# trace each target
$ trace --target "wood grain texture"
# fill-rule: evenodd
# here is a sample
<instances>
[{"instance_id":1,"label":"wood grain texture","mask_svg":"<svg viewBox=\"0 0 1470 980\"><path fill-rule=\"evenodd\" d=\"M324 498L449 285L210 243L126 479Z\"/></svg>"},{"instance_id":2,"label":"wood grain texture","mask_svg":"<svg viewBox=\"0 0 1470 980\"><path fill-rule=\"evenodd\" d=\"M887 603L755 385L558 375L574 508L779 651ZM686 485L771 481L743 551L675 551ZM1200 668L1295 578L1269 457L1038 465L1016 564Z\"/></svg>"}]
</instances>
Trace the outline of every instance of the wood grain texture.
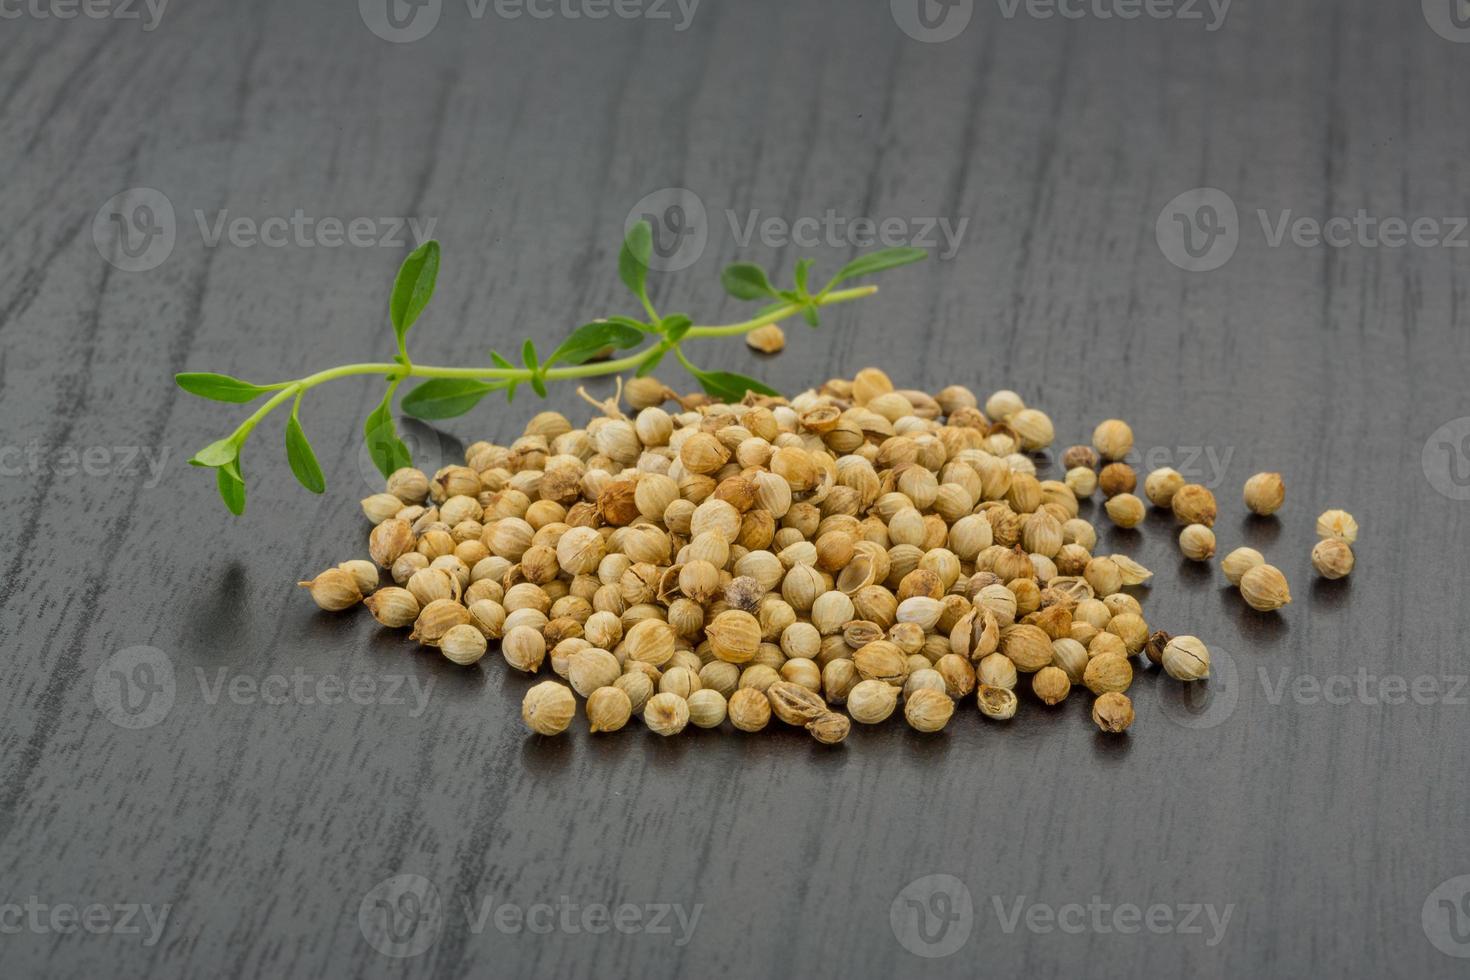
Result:
<instances>
[{"instance_id":1,"label":"wood grain texture","mask_svg":"<svg viewBox=\"0 0 1470 980\"><path fill-rule=\"evenodd\" d=\"M1466 509L1427 480L1420 452L1436 427L1468 414L1465 249L1269 246L1256 215L1446 217L1470 208L1470 132L1462 125L1470 49L1431 32L1417 5L1348 0L1234 6L1217 32L1181 19L1039 19L984 3L956 40L923 45L899 31L886 3L707 1L682 32L670 20L473 17L452 1L427 39L391 45L370 34L351 3L177 4L152 31L118 20L8 19L0 55L0 443L42 450L137 447L168 454L160 482L104 466L95 477L2 461L0 538L0 903L171 903L161 941L30 928L0 936L0 971L9 976L971 976L1454 976L1465 969L1426 938L1420 910L1440 882L1467 873L1466 703L1303 703L1289 685L1339 676L1464 677ZM801 255L832 269L851 248L741 246L726 215L969 219L955 256L889 275L875 300L833 311L819 334L792 326L787 354L763 361L734 341L703 355L788 390L879 362L904 386L1012 387L1055 418L1061 446L1083 440L1101 417L1127 416L1140 440L1218 485L1221 547L1263 547L1291 577L1297 601L1280 617L1245 611L1218 574L1179 562L1167 520L1105 537L1158 571L1145 608L1155 626L1202 635L1237 674L1200 707L1150 674L1135 684L1139 723L1125 740L1096 736L1081 697L998 729L966 706L943 737L922 738L893 723L825 751L799 734L527 738L516 714L526 683L497 664L457 671L359 616L319 615L292 582L365 549L355 501L371 490L357 434L380 389L348 381L314 392L303 411L330 482L323 499L294 487L272 423L251 443L249 516L230 522L187 455L234 425L235 412L182 397L167 379L185 368L263 379L393 352L383 310L402 247L208 247L196 216L428 216L446 249L439 294L414 337L420 360L474 359L627 307L613 268L625 214L646 193L688 187L707 207L709 243L688 271L655 279L656 302L716 323L739 312L716 288L718 268L738 256L786 268ZM665 934L474 931L463 903L678 903L702 912L686 945ZM1089 903L1234 906L1222 942L1204 935L1005 929L996 905ZM1201 185L1225 189L1240 209L1240 247L1223 269L1188 274L1163 259L1153 223L1172 196ZM177 210L178 243L163 265L131 274L102 261L91 231L100 204L126 187L156 187ZM358 928L358 908L375 884L402 872L426 876L444 897L441 935L423 955L400 961L377 953ZM972 934L955 956L924 960L897 941L889 910L908 883L937 872L959 877L973 896ZM99 711L93 683L112 655L140 644L163 650L176 676L173 708L153 727L128 731ZM294 673L428 686L428 704L268 704L217 688ZM1332 586L1310 576L1311 519L1328 505L1349 507L1364 527L1354 577ZM512 439L531 407L518 401L413 435L428 468L474 438ZM1237 488L1259 468L1285 472L1289 500L1279 522L1246 521Z\"/></svg>"}]
</instances>

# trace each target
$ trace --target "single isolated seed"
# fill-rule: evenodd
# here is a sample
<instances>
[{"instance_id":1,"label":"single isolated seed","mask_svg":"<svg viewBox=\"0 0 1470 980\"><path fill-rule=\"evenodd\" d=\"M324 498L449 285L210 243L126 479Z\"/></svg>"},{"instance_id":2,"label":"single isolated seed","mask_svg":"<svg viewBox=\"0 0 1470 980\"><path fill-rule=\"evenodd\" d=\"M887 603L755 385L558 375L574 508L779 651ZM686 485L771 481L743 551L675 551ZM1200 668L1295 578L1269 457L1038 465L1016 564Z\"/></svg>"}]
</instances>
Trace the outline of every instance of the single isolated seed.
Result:
<instances>
[{"instance_id":1,"label":"single isolated seed","mask_svg":"<svg viewBox=\"0 0 1470 980\"><path fill-rule=\"evenodd\" d=\"M1282 572L1274 566L1267 564L1262 564L1253 567L1244 573L1240 581L1239 590L1246 603L1258 611L1267 612L1281 608L1292 601L1287 580Z\"/></svg>"},{"instance_id":2,"label":"single isolated seed","mask_svg":"<svg viewBox=\"0 0 1470 980\"><path fill-rule=\"evenodd\" d=\"M1124 421L1117 419L1109 419L1102 422L1095 428L1092 439L1092 445L1104 459L1114 461L1123 459L1133 447L1134 437L1130 426Z\"/></svg>"},{"instance_id":3,"label":"single isolated seed","mask_svg":"<svg viewBox=\"0 0 1470 980\"><path fill-rule=\"evenodd\" d=\"M1254 475L1246 481L1243 491L1244 502L1249 509L1257 515L1266 516L1274 514L1283 504L1285 491L1284 483L1280 473L1272 472L1262 472Z\"/></svg>"},{"instance_id":4,"label":"single isolated seed","mask_svg":"<svg viewBox=\"0 0 1470 980\"><path fill-rule=\"evenodd\" d=\"M1184 557L1193 561L1208 561L1216 552L1216 538L1212 529L1202 524L1189 524L1181 531L1178 540L1180 550Z\"/></svg>"},{"instance_id":5,"label":"single isolated seed","mask_svg":"<svg viewBox=\"0 0 1470 980\"><path fill-rule=\"evenodd\" d=\"M1312 564L1319 574L1330 580L1342 579L1352 571L1355 563L1355 557L1351 547L1348 543L1338 538L1323 538L1313 548L1311 554Z\"/></svg>"},{"instance_id":6,"label":"single isolated seed","mask_svg":"<svg viewBox=\"0 0 1470 980\"><path fill-rule=\"evenodd\" d=\"M1177 490L1171 501L1171 507L1176 518L1182 524L1201 524L1212 528L1217 515L1217 506L1213 493L1201 484L1186 484Z\"/></svg>"},{"instance_id":7,"label":"single isolated seed","mask_svg":"<svg viewBox=\"0 0 1470 980\"><path fill-rule=\"evenodd\" d=\"M1134 710L1130 699L1124 694L1117 692L1107 692L1098 697L1093 706L1091 714L1093 721L1102 732L1113 734L1122 733L1132 725L1134 718Z\"/></svg>"},{"instance_id":8,"label":"single isolated seed","mask_svg":"<svg viewBox=\"0 0 1470 980\"><path fill-rule=\"evenodd\" d=\"M1145 518L1145 506L1139 498L1131 493L1125 493L1116 494L1106 501L1105 508L1111 520L1118 526L1122 528L1134 528Z\"/></svg>"},{"instance_id":9,"label":"single isolated seed","mask_svg":"<svg viewBox=\"0 0 1470 980\"><path fill-rule=\"evenodd\" d=\"M764 354L775 354L784 349L786 342L785 334L781 327L775 324L768 324L752 331L746 335L746 343L753 349Z\"/></svg>"}]
</instances>

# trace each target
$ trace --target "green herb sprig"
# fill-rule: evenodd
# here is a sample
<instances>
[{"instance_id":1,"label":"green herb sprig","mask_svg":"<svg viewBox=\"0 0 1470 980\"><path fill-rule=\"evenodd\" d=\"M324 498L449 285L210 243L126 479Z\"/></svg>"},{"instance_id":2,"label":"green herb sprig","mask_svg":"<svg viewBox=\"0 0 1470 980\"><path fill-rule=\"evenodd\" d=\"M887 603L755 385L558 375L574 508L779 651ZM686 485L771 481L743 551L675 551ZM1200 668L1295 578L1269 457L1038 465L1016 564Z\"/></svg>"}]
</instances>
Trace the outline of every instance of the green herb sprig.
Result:
<instances>
[{"instance_id":1,"label":"green herb sprig","mask_svg":"<svg viewBox=\"0 0 1470 980\"><path fill-rule=\"evenodd\" d=\"M770 302L755 318L725 326L699 326L685 313L661 315L648 296L647 279L653 244L651 225L641 221L629 230L619 254L619 276L641 306L645 317L611 316L582 325L543 358L530 338L522 345L520 366L493 350L489 367L442 367L417 364L408 355L407 336L433 297L440 265L440 243L430 240L417 248L401 263L388 306L398 351L391 362L346 364L287 381L261 385L214 373L180 373L174 380L185 392L214 401L243 404L271 396L229 435L202 449L189 461L192 465L215 470L219 494L234 515L243 514L247 495L240 450L259 423L284 403L292 402L285 433L287 460L296 479L313 494L325 492L325 477L299 419L304 392L329 381L360 374L386 377L386 394L364 423L364 441L375 464L385 476L412 464L411 453L396 432L393 417L394 398L402 382L410 377L427 379L402 398L401 411L422 420L443 420L467 413L491 392L503 391L509 401L523 383L545 398L547 383L634 371L640 377L650 374L671 352L711 398L737 402L749 392L774 396L779 393L759 381L733 372L703 370L692 363L683 348L690 339L739 336L800 314L812 328L819 325L819 309L874 295L877 286L838 287L853 279L922 260L928 254L917 248L890 248L864 255L845 265L819 292L809 290L810 259L797 261L791 290L775 288L759 265L735 262L721 273L724 290L739 300ZM622 358L611 355L647 344Z\"/></svg>"}]
</instances>

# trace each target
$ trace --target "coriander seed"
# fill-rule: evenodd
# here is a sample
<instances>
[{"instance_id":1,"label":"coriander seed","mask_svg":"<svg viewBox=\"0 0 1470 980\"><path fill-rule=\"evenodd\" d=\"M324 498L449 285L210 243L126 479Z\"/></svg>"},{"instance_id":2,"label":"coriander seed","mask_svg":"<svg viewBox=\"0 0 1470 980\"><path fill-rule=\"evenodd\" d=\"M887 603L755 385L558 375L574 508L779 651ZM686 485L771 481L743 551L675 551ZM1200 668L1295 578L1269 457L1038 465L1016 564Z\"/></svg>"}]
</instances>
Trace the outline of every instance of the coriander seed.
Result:
<instances>
[{"instance_id":1,"label":"coriander seed","mask_svg":"<svg viewBox=\"0 0 1470 980\"><path fill-rule=\"evenodd\" d=\"M850 730L850 720L843 714L829 711L813 721L809 722L805 726L815 740L824 745L835 745L844 741Z\"/></svg>"},{"instance_id":2,"label":"coriander seed","mask_svg":"<svg viewBox=\"0 0 1470 980\"><path fill-rule=\"evenodd\" d=\"M571 690L563 685L553 681L544 681L530 688L523 697L522 712L523 721L533 732L543 735L558 735L566 730L574 716L576 703Z\"/></svg>"},{"instance_id":3,"label":"coriander seed","mask_svg":"<svg viewBox=\"0 0 1470 980\"><path fill-rule=\"evenodd\" d=\"M620 730L627 724L633 712L633 704L625 690L616 686L606 686L593 691L587 700L585 707L590 733L608 733Z\"/></svg>"},{"instance_id":4,"label":"coriander seed","mask_svg":"<svg viewBox=\"0 0 1470 980\"><path fill-rule=\"evenodd\" d=\"M1133 673L1132 667L1126 657L1116 653L1104 653L1091 659L1084 671L1084 685L1095 694L1126 691L1131 684Z\"/></svg>"},{"instance_id":5,"label":"coriander seed","mask_svg":"<svg viewBox=\"0 0 1470 980\"><path fill-rule=\"evenodd\" d=\"M1331 580L1341 579L1351 572L1355 564L1355 557L1351 547L1347 542L1338 538L1323 538L1313 548L1311 554L1312 563L1317 572L1325 578Z\"/></svg>"},{"instance_id":6,"label":"coriander seed","mask_svg":"<svg viewBox=\"0 0 1470 980\"><path fill-rule=\"evenodd\" d=\"M1318 518L1316 524L1316 532L1320 538L1333 538L1341 540L1350 545L1354 544L1358 535L1358 524L1351 514L1339 509L1324 511Z\"/></svg>"},{"instance_id":7,"label":"coriander seed","mask_svg":"<svg viewBox=\"0 0 1470 980\"><path fill-rule=\"evenodd\" d=\"M753 349L764 354L775 354L784 349L786 342L785 333L778 324L768 324L752 331L746 335L746 343Z\"/></svg>"},{"instance_id":8,"label":"coriander seed","mask_svg":"<svg viewBox=\"0 0 1470 980\"><path fill-rule=\"evenodd\" d=\"M1114 461L1123 459L1133 447L1134 438L1130 426L1124 421L1117 419L1108 419L1099 424L1094 430L1092 444L1104 459Z\"/></svg>"},{"instance_id":9,"label":"coriander seed","mask_svg":"<svg viewBox=\"0 0 1470 980\"><path fill-rule=\"evenodd\" d=\"M1207 527L1213 527L1217 514L1216 502L1212 492L1200 484L1186 484L1177 490L1171 501L1171 508L1177 520L1185 524L1201 524Z\"/></svg>"},{"instance_id":10,"label":"coriander seed","mask_svg":"<svg viewBox=\"0 0 1470 980\"><path fill-rule=\"evenodd\" d=\"M1112 521L1121 528L1134 528L1145 518L1145 507L1141 500L1131 493L1124 492L1113 496L1105 503L1105 510Z\"/></svg>"},{"instance_id":11,"label":"coriander seed","mask_svg":"<svg viewBox=\"0 0 1470 980\"><path fill-rule=\"evenodd\" d=\"M724 720L727 714L727 700L719 691L702 688L693 692L687 699L690 722L697 727L705 729L717 728Z\"/></svg>"},{"instance_id":12,"label":"coriander seed","mask_svg":"<svg viewBox=\"0 0 1470 980\"><path fill-rule=\"evenodd\" d=\"M1047 666L1038 671L1032 678L1032 688L1037 697L1049 706L1056 705L1065 699L1071 688L1071 681L1066 672L1056 666Z\"/></svg>"},{"instance_id":13,"label":"coriander seed","mask_svg":"<svg viewBox=\"0 0 1470 980\"><path fill-rule=\"evenodd\" d=\"M1136 487L1137 482L1135 471L1128 464L1121 462L1114 462L1103 467L1098 476L1098 484L1105 497L1111 498L1120 494L1131 493Z\"/></svg>"},{"instance_id":14,"label":"coriander seed","mask_svg":"<svg viewBox=\"0 0 1470 980\"><path fill-rule=\"evenodd\" d=\"M1264 556L1257 550L1245 546L1231 551L1222 561L1222 569L1226 578L1230 584L1238 586L1243 575L1252 568L1265 563Z\"/></svg>"},{"instance_id":15,"label":"coriander seed","mask_svg":"<svg viewBox=\"0 0 1470 980\"><path fill-rule=\"evenodd\" d=\"M1216 552L1216 539L1212 529L1202 524L1190 524L1180 531L1178 542L1180 550L1185 558L1194 561L1208 561Z\"/></svg>"},{"instance_id":16,"label":"coriander seed","mask_svg":"<svg viewBox=\"0 0 1470 980\"><path fill-rule=\"evenodd\" d=\"M1246 481L1243 491L1244 502L1249 509L1257 515L1266 516L1274 514L1284 503L1285 486L1280 473L1272 472L1262 472L1254 475Z\"/></svg>"},{"instance_id":17,"label":"coriander seed","mask_svg":"<svg viewBox=\"0 0 1470 980\"><path fill-rule=\"evenodd\" d=\"M1247 604L1258 611L1267 612L1278 609L1292 601L1288 583L1283 573L1277 567L1267 564L1261 564L1251 568L1242 575L1239 585L1240 592Z\"/></svg>"},{"instance_id":18,"label":"coriander seed","mask_svg":"<svg viewBox=\"0 0 1470 980\"><path fill-rule=\"evenodd\" d=\"M472 625L463 624L451 628L441 639L439 645L441 653L452 662L461 666L469 666L478 662L487 652L487 641L483 633Z\"/></svg>"},{"instance_id":19,"label":"coriander seed","mask_svg":"<svg viewBox=\"0 0 1470 980\"><path fill-rule=\"evenodd\" d=\"M1132 725L1134 718L1134 711L1130 698L1119 692L1107 692L1098 697L1093 706L1091 714L1093 721L1102 732L1114 734L1121 733Z\"/></svg>"},{"instance_id":20,"label":"coriander seed","mask_svg":"<svg viewBox=\"0 0 1470 980\"><path fill-rule=\"evenodd\" d=\"M387 587L377 591L365 600L365 604L373 616L381 625L391 628L404 628L412 625L418 616L420 609L417 599L406 589L398 587Z\"/></svg>"},{"instance_id":21,"label":"coriander seed","mask_svg":"<svg viewBox=\"0 0 1470 980\"><path fill-rule=\"evenodd\" d=\"M730 696L727 709L728 716L733 726L738 730L748 732L757 732L766 727L771 716L770 702L762 690L752 687L741 687Z\"/></svg>"},{"instance_id":22,"label":"coriander seed","mask_svg":"<svg viewBox=\"0 0 1470 980\"><path fill-rule=\"evenodd\" d=\"M333 568L321 573L312 580L298 582L299 586L309 589L312 598L322 610L337 612L349 609L362 601L363 597L357 578L350 572L339 568Z\"/></svg>"},{"instance_id":23,"label":"coriander seed","mask_svg":"<svg viewBox=\"0 0 1470 980\"><path fill-rule=\"evenodd\" d=\"M1018 705L1018 699L1010 689L981 684L977 692L977 703L980 711L988 718L999 721L1009 720L1015 715Z\"/></svg>"},{"instance_id":24,"label":"coriander seed","mask_svg":"<svg viewBox=\"0 0 1470 980\"><path fill-rule=\"evenodd\" d=\"M849 693L847 699L847 707L852 720L864 724L877 724L887 719L893 712L896 706L899 692L897 688L881 680L865 679L856 684Z\"/></svg>"},{"instance_id":25,"label":"coriander seed","mask_svg":"<svg viewBox=\"0 0 1470 980\"><path fill-rule=\"evenodd\" d=\"M919 689L906 699L904 709L905 719L911 727L920 732L931 733L942 731L954 713L954 703L945 692L928 689Z\"/></svg>"},{"instance_id":26,"label":"coriander seed","mask_svg":"<svg viewBox=\"0 0 1470 980\"><path fill-rule=\"evenodd\" d=\"M1208 649L1196 636L1182 635L1171 638L1164 647L1161 656L1161 666L1169 676L1182 681L1196 681L1209 676L1210 656Z\"/></svg>"},{"instance_id":27,"label":"coriander seed","mask_svg":"<svg viewBox=\"0 0 1470 980\"><path fill-rule=\"evenodd\" d=\"M686 700L675 694L665 692L657 694L650 698L643 710L643 719L647 727L656 734L666 737L681 733L690 721L690 710Z\"/></svg>"},{"instance_id":28,"label":"coriander seed","mask_svg":"<svg viewBox=\"0 0 1470 980\"><path fill-rule=\"evenodd\" d=\"M1145 494L1154 506L1162 508L1170 507L1174 496L1186 483L1185 478L1170 466L1152 470L1145 479L1144 488Z\"/></svg>"}]
</instances>

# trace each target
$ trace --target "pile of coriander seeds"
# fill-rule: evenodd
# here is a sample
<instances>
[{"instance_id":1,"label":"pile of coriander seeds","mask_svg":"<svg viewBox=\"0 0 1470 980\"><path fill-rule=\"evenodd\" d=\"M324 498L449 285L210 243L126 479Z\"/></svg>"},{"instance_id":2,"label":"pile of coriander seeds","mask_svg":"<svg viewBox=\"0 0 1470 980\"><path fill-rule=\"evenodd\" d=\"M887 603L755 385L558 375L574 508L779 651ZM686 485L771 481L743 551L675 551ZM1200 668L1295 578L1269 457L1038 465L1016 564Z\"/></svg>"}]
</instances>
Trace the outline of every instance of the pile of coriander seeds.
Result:
<instances>
[{"instance_id":1,"label":"pile of coriander seeds","mask_svg":"<svg viewBox=\"0 0 1470 980\"><path fill-rule=\"evenodd\" d=\"M878 725L898 713L918 732L941 732L959 707L998 722L1064 701L1081 686L1102 732L1123 733L1135 719L1128 692L1140 653L1178 682L1208 677L1210 651L1197 637L1152 631L1131 588L1147 583L1152 573L1127 555L1096 554L1097 532L1079 513L1079 501L1102 489L1110 520L1131 527L1144 518L1134 472L1123 460L1134 444L1127 423L1108 419L1095 428L1092 444L1064 451L1065 481L1038 479L1032 455L1053 444L1053 422L1007 390L980 403L969 389L954 385L934 394L897 389L881 370L870 368L795 397L723 405L698 395L680 399L652 377L630 383L625 415L615 398L580 429L559 412L540 412L510 446L473 443L463 464L433 474L402 469L361 506L371 523L367 560L348 561L304 583L320 607L338 612L364 603L376 619L463 666L477 663L496 645L509 668L547 677L524 694L522 720L536 734L557 735L573 725L579 697L590 732L617 732L636 718L662 736L690 726L757 732L776 722L805 728L822 744L842 743L853 723ZM1145 479L1144 495L1182 523L1180 550L1201 561L1214 555L1214 494L1166 469ZM1284 577L1257 552L1241 548L1224 560L1225 572L1257 609L1278 608L1290 600ZM1318 524L1323 539L1350 545L1344 512L1328 512Z\"/></svg>"}]
</instances>

